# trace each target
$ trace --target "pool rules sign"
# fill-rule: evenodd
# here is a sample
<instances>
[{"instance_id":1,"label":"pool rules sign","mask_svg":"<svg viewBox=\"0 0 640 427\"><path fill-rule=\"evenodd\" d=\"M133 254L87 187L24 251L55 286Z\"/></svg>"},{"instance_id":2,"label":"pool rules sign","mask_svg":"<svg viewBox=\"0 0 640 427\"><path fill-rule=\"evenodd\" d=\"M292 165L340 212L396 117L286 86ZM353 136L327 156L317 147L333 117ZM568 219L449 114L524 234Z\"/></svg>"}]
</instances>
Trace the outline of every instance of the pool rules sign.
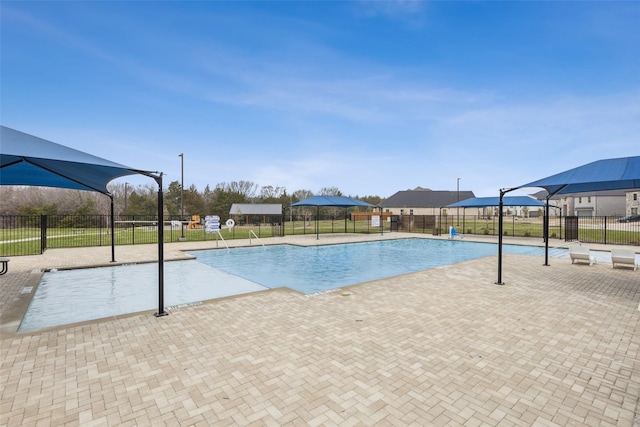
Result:
<instances>
[{"instance_id":1,"label":"pool rules sign","mask_svg":"<svg viewBox=\"0 0 640 427\"><path fill-rule=\"evenodd\" d=\"M205 218L205 232L208 233L219 233L220 229L220 217L216 215L207 215Z\"/></svg>"}]
</instances>

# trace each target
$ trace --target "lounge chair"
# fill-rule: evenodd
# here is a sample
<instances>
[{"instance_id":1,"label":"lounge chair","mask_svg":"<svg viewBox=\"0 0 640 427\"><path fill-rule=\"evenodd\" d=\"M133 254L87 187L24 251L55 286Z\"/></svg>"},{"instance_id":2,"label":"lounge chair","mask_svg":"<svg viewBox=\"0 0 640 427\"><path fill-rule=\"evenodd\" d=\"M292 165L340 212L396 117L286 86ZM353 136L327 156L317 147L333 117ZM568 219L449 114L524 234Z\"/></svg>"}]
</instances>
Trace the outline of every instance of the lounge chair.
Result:
<instances>
[{"instance_id":1,"label":"lounge chair","mask_svg":"<svg viewBox=\"0 0 640 427\"><path fill-rule=\"evenodd\" d=\"M582 246L571 246L569 249L569 254L573 265L574 261L582 261L589 262L589 265L592 265L596 262L595 259L588 247Z\"/></svg>"},{"instance_id":2,"label":"lounge chair","mask_svg":"<svg viewBox=\"0 0 640 427\"><path fill-rule=\"evenodd\" d=\"M612 268L615 268L616 264L621 264L626 265L633 266L635 271L637 269L638 265L636 258L635 252L631 249L617 248L613 248L611 251Z\"/></svg>"},{"instance_id":3,"label":"lounge chair","mask_svg":"<svg viewBox=\"0 0 640 427\"><path fill-rule=\"evenodd\" d=\"M459 235L459 234L452 225L449 228L449 239L453 240L456 237L463 239L463 237Z\"/></svg>"}]
</instances>

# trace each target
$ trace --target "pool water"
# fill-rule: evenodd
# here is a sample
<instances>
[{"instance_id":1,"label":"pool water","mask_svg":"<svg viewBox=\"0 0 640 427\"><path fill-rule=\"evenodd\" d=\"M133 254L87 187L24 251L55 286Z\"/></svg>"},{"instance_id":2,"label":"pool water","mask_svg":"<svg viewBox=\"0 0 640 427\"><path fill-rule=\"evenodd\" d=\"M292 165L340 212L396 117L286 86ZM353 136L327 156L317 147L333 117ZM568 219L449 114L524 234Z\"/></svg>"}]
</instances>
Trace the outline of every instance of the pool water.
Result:
<instances>
[{"instance_id":1,"label":"pool water","mask_svg":"<svg viewBox=\"0 0 640 427\"><path fill-rule=\"evenodd\" d=\"M497 245L484 243L411 238L405 239L306 247L283 245L233 249L228 251L206 250L190 252L201 262L221 270L271 288L286 287L308 294L374 280L441 266L497 254ZM544 256L544 248L528 246L503 245L503 253L513 253Z\"/></svg>"},{"instance_id":2,"label":"pool water","mask_svg":"<svg viewBox=\"0 0 640 427\"><path fill-rule=\"evenodd\" d=\"M68 270L45 273L42 278L20 326L19 331L24 331L79 322L158 308L158 263L141 264ZM268 289L258 284L210 267L195 260L166 262L164 266L164 301L166 307Z\"/></svg>"},{"instance_id":3,"label":"pool water","mask_svg":"<svg viewBox=\"0 0 640 427\"><path fill-rule=\"evenodd\" d=\"M164 302L167 307L279 287L287 287L306 294L311 294L355 284L497 254L497 244L411 238L407 239L304 247L289 245L280 245L195 251L196 260L166 262L164 268ZM158 269L156 263L142 264L48 272L44 274L19 329L24 331L155 309L158 303ZM503 245L503 253L544 256L544 248L529 246ZM568 250L553 250L550 256L568 258Z\"/></svg>"}]
</instances>

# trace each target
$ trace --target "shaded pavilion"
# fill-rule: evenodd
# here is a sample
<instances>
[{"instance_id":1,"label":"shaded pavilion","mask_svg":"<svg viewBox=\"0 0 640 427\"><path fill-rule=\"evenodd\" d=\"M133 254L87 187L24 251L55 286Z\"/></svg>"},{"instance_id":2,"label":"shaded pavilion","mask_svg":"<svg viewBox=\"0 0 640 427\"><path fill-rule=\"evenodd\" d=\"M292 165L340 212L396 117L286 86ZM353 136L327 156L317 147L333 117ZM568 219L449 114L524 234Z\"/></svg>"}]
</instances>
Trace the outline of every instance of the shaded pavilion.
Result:
<instances>
[{"instance_id":1,"label":"shaded pavilion","mask_svg":"<svg viewBox=\"0 0 640 427\"><path fill-rule=\"evenodd\" d=\"M447 208L454 208L463 207L463 225L464 223L464 216L467 208L475 208L496 207L500 206L500 197L476 197L467 199L448 205ZM544 207L545 203L528 196L513 196L509 197L504 197L503 206L517 207L524 206Z\"/></svg>"},{"instance_id":2,"label":"shaded pavilion","mask_svg":"<svg viewBox=\"0 0 640 427\"><path fill-rule=\"evenodd\" d=\"M480 197L478 198L470 198L446 206L449 207L477 208L488 207L498 207L500 204L500 197ZM527 206L544 207L545 203L528 196L512 196L512 197L503 197L503 206L512 206L510 207Z\"/></svg>"},{"instance_id":3,"label":"shaded pavilion","mask_svg":"<svg viewBox=\"0 0 640 427\"><path fill-rule=\"evenodd\" d=\"M545 266L548 266L549 224L549 199L555 195L595 191L630 189L640 188L640 156L625 157L599 160L587 164L509 189L501 189L499 198L500 204L499 213L500 217L499 226L499 242L498 277L497 284L502 285L502 223L505 194L518 189L533 187L543 188L548 191L545 213L544 239L545 243Z\"/></svg>"},{"instance_id":4,"label":"shaded pavilion","mask_svg":"<svg viewBox=\"0 0 640 427\"><path fill-rule=\"evenodd\" d=\"M107 184L114 179L124 176L139 174L153 178L158 184L158 258L159 282L159 307L156 317L168 314L164 309L163 289L164 281L163 267L164 263L164 254L162 173L146 171L132 168L47 140L0 125L0 185L53 187L98 192L111 198L111 218L112 262L115 262L114 210L113 196L107 188Z\"/></svg>"},{"instance_id":5,"label":"shaded pavilion","mask_svg":"<svg viewBox=\"0 0 640 427\"><path fill-rule=\"evenodd\" d=\"M376 207L369 203L345 196L313 196L298 202L291 205L291 207L314 206L317 208L316 219L316 229L317 239L319 239L319 211L320 207L336 207L345 208L345 233L346 231L346 208L353 207Z\"/></svg>"}]
</instances>

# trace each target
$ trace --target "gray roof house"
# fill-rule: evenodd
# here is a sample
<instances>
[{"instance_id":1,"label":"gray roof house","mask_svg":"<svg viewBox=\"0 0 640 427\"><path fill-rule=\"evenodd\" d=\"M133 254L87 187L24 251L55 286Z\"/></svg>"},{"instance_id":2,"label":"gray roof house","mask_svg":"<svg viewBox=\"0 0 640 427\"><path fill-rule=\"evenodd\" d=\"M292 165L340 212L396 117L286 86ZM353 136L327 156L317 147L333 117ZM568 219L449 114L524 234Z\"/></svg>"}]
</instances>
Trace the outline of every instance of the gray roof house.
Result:
<instances>
[{"instance_id":1,"label":"gray roof house","mask_svg":"<svg viewBox=\"0 0 640 427\"><path fill-rule=\"evenodd\" d=\"M476 197L472 191L435 191L428 189L418 187L412 190L399 191L383 201L380 204L384 211L391 212L396 215L436 215L440 213L440 208L444 208L448 205L466 199Z\"/></svg>"},{"instance_id":2,"label":"gray roof house","mask_svg":"<svg viewBox=\"0 0 640 427\"><path fill-rule=\"evenodd\" d=\"M629 209L626 207L631 206L633 190L608 190L604 191L593 191L587 192L556 195L552 196L550 200L550 205L559 208L550 210L550 215L577 216L587 217L602 216L624 216ZM545 201L548 194L547 190L541 190L531 195L540 201Z\"/></svg>"}]
</instances>

